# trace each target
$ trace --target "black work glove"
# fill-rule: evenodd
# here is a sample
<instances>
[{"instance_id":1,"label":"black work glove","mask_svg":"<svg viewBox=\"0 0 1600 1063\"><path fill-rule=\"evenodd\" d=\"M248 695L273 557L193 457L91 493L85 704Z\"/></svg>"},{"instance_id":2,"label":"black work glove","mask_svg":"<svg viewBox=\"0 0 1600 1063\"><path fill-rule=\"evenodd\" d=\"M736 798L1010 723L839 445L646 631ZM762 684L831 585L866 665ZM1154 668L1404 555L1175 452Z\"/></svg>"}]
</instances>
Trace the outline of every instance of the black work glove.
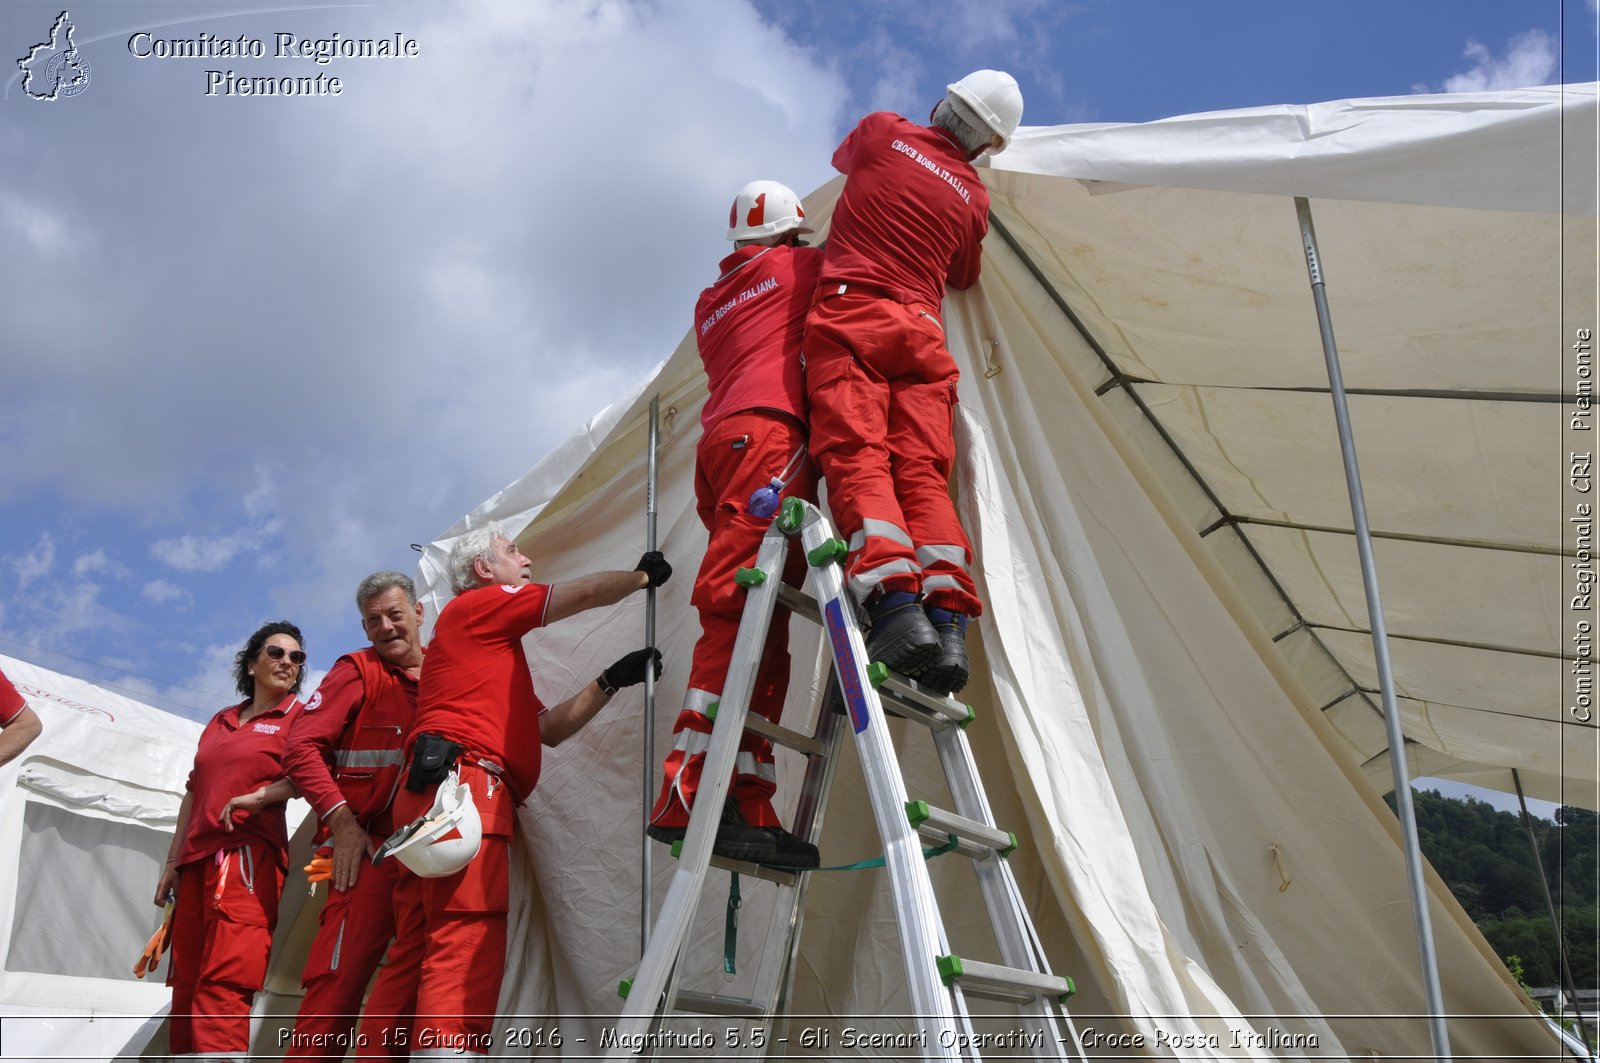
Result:
<instances>
[{"instance_id":1,"label":"black work glove","mask_svg":"<svg viewBox=\"0 0 1600 1063\"><path fill-rule=\"evenodd\" d=\"M639 562L634 571L644 572L647 576L648 582L647 586L651 588L659 587L669 579L672 573L672 567L666 560L663 553L659 551L651 551L642 555Z\"/></svg>"},{"instance_id":2,"label":"black work glove","mask_svg":"<svg viewBox=\"0 0 1600 1063\"><path fill-rule=\"evenodd\" d=\"M653 663L655 678L659 679L663 670L660 650L652 648L643 648L624 655L605 670L596 681L600 688L607 696L614 695L619 689L639 684L646 680L646 661Z\"/></svg>"}]
</instances>

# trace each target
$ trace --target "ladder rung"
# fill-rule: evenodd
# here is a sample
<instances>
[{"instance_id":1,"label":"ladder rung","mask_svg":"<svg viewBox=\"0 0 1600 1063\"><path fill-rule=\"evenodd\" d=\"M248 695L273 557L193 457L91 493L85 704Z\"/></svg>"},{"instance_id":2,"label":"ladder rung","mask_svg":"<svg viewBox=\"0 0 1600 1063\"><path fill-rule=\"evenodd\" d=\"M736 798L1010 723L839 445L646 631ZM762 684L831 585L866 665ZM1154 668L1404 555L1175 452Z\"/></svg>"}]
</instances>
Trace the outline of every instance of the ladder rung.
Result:
<instances>
[{"instance_id":1,"label":"ladder rung","mask_svg":"<svg viewBox=\"0 0 1600 1063\"><path fill-rule=\"evenodd\" d=\"M747 714L745 722L745 732L755 733L773 743L796 751L808 756L816 756L825 753L825 747L814 738L773 723L756 713L752 712Z\"/></svg>"},{"instance_id":2,"label":"ladder rung","mask_svg":"<svg viewBox=\"0 0 1600 1063\"><path fill-rule=\"evenodd\" d=\"M1016 848L1017 842L1013 834L952 812L930 806L926 801L912 801L907 803L906 810L912 826L920 830L931 829L942 835L955 835L958 840L983 846L983 855L992 850L1006 856Z\"/></svg>"},{"instance_id":3,"label":"ladder rung","mask_svg":"<svg viewBox=\"0 0 1600 1063\"><path fill-rule=\"evenodd\" d=\"M798 873L763 866L752 862L740 861L724 858L713 853L710 857L709 865L750 877L785 886L795 886L798 881Z\"/></svg>"},{"instance_id":4,"label":"ladder rung","mask_svg":"<svg viewBox=\"0 0 1600 1063\"><path fill-rule=\"evenodd\" d=\"M1064 999L1072 994L1075 988L1069 979L1051 974L1001 966L951 955L938 957L937 964L942 980L948 985L958 979L965 994L984 996L988 999L1017 1000L1032 1000L1042 996Z\"/></svg>"},{"instance_id":5,"label":"ladder rung","mask_svg":"<svg viewBox=\"0 0 1600 1063\"><path fill-rule=\"evenodd\" d=\"M678 1012L735 1017L766 1018L767 1009L751 1000L715 994L686 991L678 991L674 1010Z\"/></svg>"},{"instance_id":6,"label":"ladder rung","mask_svg":"<svg viewBox=\"0 0 1600 1063\"><path fill-rule=\"evenodd\" d=\"M819 607L813 597L787 584L783 584L778 588L777 595L779 603L795 614L816 623L821 624L821 615Z\"/></svg>"},{"instance_id":7,"label":"ladder rung","mask_svg":"<svg viewBox=\"0 0 1600 1063\"><path fill-rule=\"evenodd\" d=\"M930 726L943 727L952 724L964 726L975 716L971 707L945 695L940 695L924 690L913 680L891 670L879 662L875 662L868 668L868 677L883 698L909 710L908 716Z\"/></svg>"}]
</instances>

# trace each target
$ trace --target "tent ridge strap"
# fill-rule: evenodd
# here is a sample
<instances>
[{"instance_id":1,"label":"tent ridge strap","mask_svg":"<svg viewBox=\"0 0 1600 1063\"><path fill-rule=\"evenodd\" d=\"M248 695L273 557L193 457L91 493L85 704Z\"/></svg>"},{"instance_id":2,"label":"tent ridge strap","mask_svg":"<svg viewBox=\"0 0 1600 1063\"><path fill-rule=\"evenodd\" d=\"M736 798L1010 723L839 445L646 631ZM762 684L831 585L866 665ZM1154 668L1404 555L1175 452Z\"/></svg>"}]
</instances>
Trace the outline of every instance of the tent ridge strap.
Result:
<instances>
[{"instance_id":1,"label":"tent ridge strap","mask_svg":"<svg viewBox=\"0 0 1600 1063\"><path fill-rule=\"evenodd\" d=\"M1578 396L1549 393L1526 393L1503 391L1478 391L1463 389L1388 388L1368 388L1346 387L1345 392L1349 396L1385 397L1530 403L1564 405L1578 405ZM1225 384L1152 380L1123 376L1120 382L1197 390L1238 391L1324 395L1331 394L1331 388L1323 386L1229 385Z\"/></svg>"},{"instance_id":2,"label":"tent ridge strap","mask_svg":"<svg viewBox=\"0 0 1600 1063\"><path fill-rule=\"evenodd\" d=\"M1319 707L1318 711L1324 713L1352 697L1358 696L1367 693L1361 686L1352 686L1349 690L1323 705Z\"/></svg>"},{"instance_id":3,"label":"tent ridge strap","mask_svg":"<svg viewBox=\"0 0 1600 1063\"><path fill-rule=\"evenodd\" d=\"M1594 729L1592 723L1585 723L1568 719L1553 719L1548 717L1475 706L1459 705L1452 702L1435 701L1406 694L1396 694L1399 700L1459 709L1501 718L1520 720L1537 723L1557 723L1564 727L1570 726L1590 731ZM1364 687L1355 692L1374 696L1380 692L1376 689ZM1488 765L1492 767L1502 767L1499 765Z\"/></svg>"},{"instance_id":4,"label":"tent ridge strap","mask_svg":"<svg viewBox=\"0 0 1600 1063\"><path fill-rule=\"evenodd\" d=\"M1390 639L1523 656L1569 661L1579 660L1575 655L1544 650L1511 647L1487 643L1457 640L1431 636L1403 634L1387 632ZM1371 636L1371 629L1307 622L1307 627L1316 630Z\"/></svg>"},{"instance_id":5,"label":"tent ridge strap","mask_svg":"<svg viewBox=\"0 0 1600 1063\"><path fill-rule=\"evenodd\" d=\"M1372 538L1473 549L1479 549L1549 556L1575 556L1575 552L1563 547L1550 547L1533 544L1498 543L1490 541L1459 539L1399 532L1371 530ZM1355 531L1351 528L1308 524L1261 517L1230 515L1212 524L1200 533L1202 538L1221 527L1229 525L1252 525L1289 530L1351 536Z\"/></svg>"}]
</instances>

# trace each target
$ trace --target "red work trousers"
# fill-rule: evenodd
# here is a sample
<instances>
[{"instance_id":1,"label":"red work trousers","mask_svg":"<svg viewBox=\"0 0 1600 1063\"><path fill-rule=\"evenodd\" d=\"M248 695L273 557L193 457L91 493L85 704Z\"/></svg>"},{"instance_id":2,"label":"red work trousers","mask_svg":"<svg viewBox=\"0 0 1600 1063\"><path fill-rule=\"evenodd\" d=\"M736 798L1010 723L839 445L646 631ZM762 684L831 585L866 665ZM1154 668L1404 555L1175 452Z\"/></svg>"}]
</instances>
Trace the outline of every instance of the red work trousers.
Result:
<instances>
[{"instance_id":1,"label":"red work trousers","mask_svg":"<svg viewBox=\"0 0 1600 1063\"><path fill-rule=\"evenodd\" d=\"M829 486L829 503L839 530L851 547L846 571L853 594L862 601L878 588L922 594L925 604L976 617L983 609L968 571L972 549L950 498L948 483L954 460L953 423L959 373L946 345L937 309L849 291L820 299L808 316L804 343L812 452Z\"/></svg>"},{"instance_id":2,"label":"red work trousers","mask_svg":"<svg viewBox=\"0 0 1600 1063\"><path fill-rule=\"evenodd\" d=\"M249 1018L253 999L264 983L283 878L278 852L267 845L251 844L190 862L180 869L171 935L171 956L168 981L174 992L169 1022L170 1053L244 1057L249 1052Z\"/></svg>"},{"instance_id":3,"label":"red work trousers","mask_svg":"<svg viewBox=\"0 0 1600 1063\"><path fill-rule=\"evenodd\" d=\"M353 888L341 891L330 889L302 975L304 995L284 1060L343 1060L353 1037L365 992L395 932L395 892L401 864L390 858L375 865L364 860ZM381 845L386 837L373 836L373 846Z\"/></svg>"},{"instance_id":4,"label":"red work trousers","mask_svg":"<svg viewBox=\"0 0 1600 1063\"><path fill-rule=\"evenodd\" d=\"M402 1059L432 1051L444 1056L486 1055L493 1043L494 1023L506 958L511 832L515 816L511 797L503 784L463 755L458 767L461 781L470 787L484 830L477 857L454 875L425 879L400 866L395 894L396 937L390 955L368 999L358 1035L360 1057ZM395 799L395 823L406 823L428 812L436 796L432 788L419 795L403 789Z\"/></svg>"},{"instance_id":5,"label":"red work trousers","mask_svg":"<svg viewBox=\"0 0 1600 1063\"><path fill-rule=\"evenodd\" d=\"M702 439L697 450L696 490L698 515L708 531L708 545L690 598L699 615L701 635L694 648L685 706L674 726L675 743L665 762L663 788L650 820L662 826L686 827L713 726L706 709L721 696L747 594L733 579L737 568L754 566L761 541L774 518L752 516L747 510L751 494L777 478L791 477L781 496L816 501L817 470L806 453L806 431L794 417L773 411L747 410L722 418ZM731 793L748 823L758 826L781 826L771 801L777 786L772 748L766 740L748 733L742 738ZM781 715L789 681L788 610L778 607L773 614L751 698L751 710L776 723ZM806 574L802 552L796 544L789 552L784 574L786 581L798 587Z\"/></svg>"}]
</instances>

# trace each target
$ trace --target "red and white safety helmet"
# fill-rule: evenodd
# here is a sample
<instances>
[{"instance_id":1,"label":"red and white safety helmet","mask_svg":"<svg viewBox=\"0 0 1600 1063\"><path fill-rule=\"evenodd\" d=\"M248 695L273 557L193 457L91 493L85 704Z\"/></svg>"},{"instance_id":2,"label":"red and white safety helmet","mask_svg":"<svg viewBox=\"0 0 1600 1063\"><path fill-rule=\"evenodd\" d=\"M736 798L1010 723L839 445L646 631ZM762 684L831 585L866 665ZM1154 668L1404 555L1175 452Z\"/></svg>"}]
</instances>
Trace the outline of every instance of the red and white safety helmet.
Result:
<instances>
[{"instance_id":1,"label":"red and white safety helmet","mask_svg":"<svg viewBox=\"0 0 1600 1063\"><path fill-rule=\"evenodd\" d=\"M815 230L806 223L801 200L791 188L776 181L758 180L749 183L738 192L731 208L727 240L734 241L758 239L793 230L806 234Z\"/></svg>"},{"instance_id":2,"label":"red and white safety helmet","mask_svg":"<svg viewBox=\"0 0 1600 1063\"><path fill-rule=\"evenodd\" d=\"M981 69L969 74L953 84L947 86L948 93L963 102L992 132L1001 138L1000 145L992 150L996 153L1003 151L1010 141L1020 123L1023 111L1023 98L1016 80L1007 72L989 69Z\"/></svg>"},{"instance_id":3,"label":"red and white safety helmet","mask_svg":"<svg viewBox=\"0 0 1600 1063\"><path fill-rule=\"evenodd\" d=\"M434 803L426 814L394 833L377 852L376 859L394 856L419 877L430 878L449 876L464 868L478 853L482 838L481 820L468 786L460 783L456 772L452 771L439 786Z\"/></svg>"}]
</instances>

